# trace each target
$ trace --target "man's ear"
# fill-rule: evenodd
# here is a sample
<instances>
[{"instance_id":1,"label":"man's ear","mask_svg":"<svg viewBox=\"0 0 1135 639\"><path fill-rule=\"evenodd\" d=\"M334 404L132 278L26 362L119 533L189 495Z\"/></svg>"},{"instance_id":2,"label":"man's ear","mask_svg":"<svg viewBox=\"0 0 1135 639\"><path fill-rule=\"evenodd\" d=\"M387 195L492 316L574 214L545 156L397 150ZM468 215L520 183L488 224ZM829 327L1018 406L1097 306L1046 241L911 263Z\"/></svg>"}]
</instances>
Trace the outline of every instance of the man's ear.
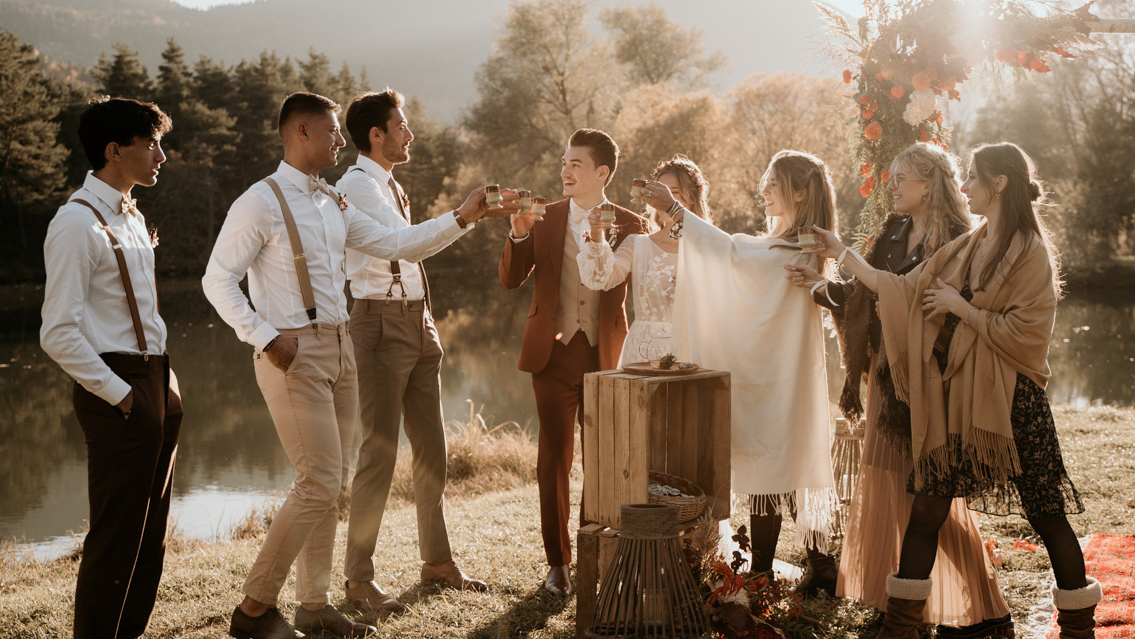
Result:
<instances>
[{"instance_id":1,"label":"man's ear","mask_svg":"<svg viewBox=\"0 0 1135 639\"><path fill-rule=\"evenodd\" d=\"M607 183L608 177L610 174L610 167L606 165L602 165L598 167L597 172L600 178L605 185Z\"/></svg>"},{"instance_id":2,"label":"man's ear","mask_svg":"<svg viewBox=\"0 0 1135 639\"><path fill-rule=\"evenodd\" d=\"M121 157L120 145L116 142L109 142L104 150L104 157L107 163L120 161Z\"/></svg>"},{"instance_id":3,"label":"man's ear","mask_svg":"<svg viewBox=\"0 0 1135 639\"><path fill-rule=\"evenodd\" d=\"M383 144L386 133L382 127L378 126L374 126L370 129L369 136L372 147L376 146L380 148Z\"/></svg>"},{"instance_id":4,"label":"man's ear","mask_svg":"<svg viewBox=\"0 0 1135 639\"><path fill-rule=\"evenodd\" d=\"M295 130L298 138L305 141L308 137L308 128L306 122L300 121L296 126Z\"/></svg>"}]
</instances>

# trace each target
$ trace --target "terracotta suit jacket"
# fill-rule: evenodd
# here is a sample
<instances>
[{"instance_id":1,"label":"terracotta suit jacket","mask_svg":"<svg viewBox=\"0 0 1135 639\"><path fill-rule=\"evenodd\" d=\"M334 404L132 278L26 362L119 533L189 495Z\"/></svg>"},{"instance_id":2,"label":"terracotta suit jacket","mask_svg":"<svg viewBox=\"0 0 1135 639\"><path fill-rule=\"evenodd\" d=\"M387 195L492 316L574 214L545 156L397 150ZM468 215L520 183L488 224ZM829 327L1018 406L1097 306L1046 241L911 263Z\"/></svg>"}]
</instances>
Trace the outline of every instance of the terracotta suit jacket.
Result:
<instances>
[{"instance_id":1,"label":"terracotta suit jacket","mask_svg":"<svg viewBox=\"0 0 1135 639\"><path fill-rule=\"evenodd\" d=\"M547 366L555 339L555 324L559 301L559 289L570 205L570 200L566 199L547 205L544 220L536 223L531 232L531 237L518 243L507 237L498 268L500 281L508 289L518 288L535 272L535 290L523 337L518 369L537 374ZM617 287L600 293L598 326L599 332L599 358L601 369L616 369L620 352L628 330L624 304L627 286L625 282ZM616 248L628 235L642 233L647 229L645 220L629 210L616 206Z\"/></svg>"}]
</instances>

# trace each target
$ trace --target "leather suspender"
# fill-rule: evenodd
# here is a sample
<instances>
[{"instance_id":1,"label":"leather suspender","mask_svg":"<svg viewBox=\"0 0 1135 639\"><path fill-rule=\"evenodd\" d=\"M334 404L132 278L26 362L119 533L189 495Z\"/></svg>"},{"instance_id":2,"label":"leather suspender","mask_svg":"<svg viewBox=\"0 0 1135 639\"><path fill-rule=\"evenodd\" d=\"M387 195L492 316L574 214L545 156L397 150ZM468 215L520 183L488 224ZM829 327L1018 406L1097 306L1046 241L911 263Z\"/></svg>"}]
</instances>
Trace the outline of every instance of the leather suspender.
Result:
<instances>
[{"instance_id":1,"label":"leather suspender","mask_svg":"<svg viewBox=\"0 0 1135 639\"><path fill-rule=\"evenodd\" d=\"M128 305L130 312L139 347L145 359L148 360L148 349L137 303L124 254L121 245L102 215L91 203L81 199L75 199L74 202L87 206L94 214L108 236L117 259Z\"/></svg>"},{"instance_id":2,"label":"leather suspender","mask_svg":"<svg viewBox=\"0 0 1135 639\"><path fill-rule=\"evenodd\" d=\"M291 245L303 303L308 317L313 324L316 320L316 307L305 255L303 249L302 243L294 217L276 181L269 176L262 181L268 184L278 199Z\"/></svg>"},{"instance_id":3,"label":"leather suspender","mask_svg":"<svg viewBox=\"0 0 1135 639\"><path fill-rule=\"evenodd\" d=\"M406 300L406 295L404 286L401 280L400 263L396 261L390 261L390 267L392 275L392 281L390 289L388 290L386 303L388 304L392 297L393 285L397 282L402 292L403 303L405 304ZM392 190L397 206L399 212L408 223L412 224L412 221L404 209L401 187L392 176L387 184ZM422 280L425 298L425 305L432 313L428 282L423 265L419 261L417 265Z\"/></svg>"}]
</instances>

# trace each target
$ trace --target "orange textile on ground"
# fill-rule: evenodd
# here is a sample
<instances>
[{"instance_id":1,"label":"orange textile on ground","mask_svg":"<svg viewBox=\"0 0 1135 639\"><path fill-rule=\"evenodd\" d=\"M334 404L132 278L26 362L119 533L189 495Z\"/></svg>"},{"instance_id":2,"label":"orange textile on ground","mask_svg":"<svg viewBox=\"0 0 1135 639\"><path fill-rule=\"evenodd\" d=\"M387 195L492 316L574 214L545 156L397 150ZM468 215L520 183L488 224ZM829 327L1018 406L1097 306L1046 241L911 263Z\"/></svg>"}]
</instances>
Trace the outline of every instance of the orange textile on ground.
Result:
<instances>
[{"instance_id":1,"label":"orange textile on ground","mask_svg":"<svg viewBox=\"0 0 1135 639\"><path fill-rule=\"evenodd\" d=\"M1135 639L1135 535L1105 535L1093 534L1089 539L1084 549L1087 574L1099 580L1103 589L1103 599L1097 606L1095 616L1097 625L1095 631L1095 639ZM1058 637L1055 622L1048 638Z\"/></svg>"}]
</instances>

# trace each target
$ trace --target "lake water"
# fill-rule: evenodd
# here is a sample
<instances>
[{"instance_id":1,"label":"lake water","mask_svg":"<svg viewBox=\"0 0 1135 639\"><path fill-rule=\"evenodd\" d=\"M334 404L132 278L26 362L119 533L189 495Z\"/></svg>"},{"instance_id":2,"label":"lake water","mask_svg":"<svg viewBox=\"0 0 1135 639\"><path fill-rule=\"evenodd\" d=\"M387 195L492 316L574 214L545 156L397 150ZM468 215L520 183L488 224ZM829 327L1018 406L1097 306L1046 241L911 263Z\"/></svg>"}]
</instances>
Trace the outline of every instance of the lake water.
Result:
<instances>
[{"instance_id":1,"label":"lake water","mask_svg":"<svg viewBox=\"0 0 1135 639\"><path fill-rule=\"evenodd\" d=\"M295 475L278 441L254 378L250 347L240 342L205 301L197 280L162 281L162 310L170 331L168 350L180 380L185 409L175 480L172 520L181 531L197 537L222 536L253 507L288 488ZM0 287L0 460L0 540L20 540L43 558L70 551L87 517L85 447L71 406L71 379L39 349L41 287ZM431 284L440 335L446 352L442 373L443 405L447 419L468 414L467 400L473 400L489 425L511 420L535 430L536 416L529 375L515 370L520 341L531 298L530 282L520 291L505 291L493 271L473 277L431 273ZM1135 405L1135 302L1129 292L1109 297L1072 296L1060 304L1050 358L1054 376L1048 390L1053 401L1080 405ZM829 387L834 398L842 381L835 341L829 339Z\"/></svg>"}]
</instances>

